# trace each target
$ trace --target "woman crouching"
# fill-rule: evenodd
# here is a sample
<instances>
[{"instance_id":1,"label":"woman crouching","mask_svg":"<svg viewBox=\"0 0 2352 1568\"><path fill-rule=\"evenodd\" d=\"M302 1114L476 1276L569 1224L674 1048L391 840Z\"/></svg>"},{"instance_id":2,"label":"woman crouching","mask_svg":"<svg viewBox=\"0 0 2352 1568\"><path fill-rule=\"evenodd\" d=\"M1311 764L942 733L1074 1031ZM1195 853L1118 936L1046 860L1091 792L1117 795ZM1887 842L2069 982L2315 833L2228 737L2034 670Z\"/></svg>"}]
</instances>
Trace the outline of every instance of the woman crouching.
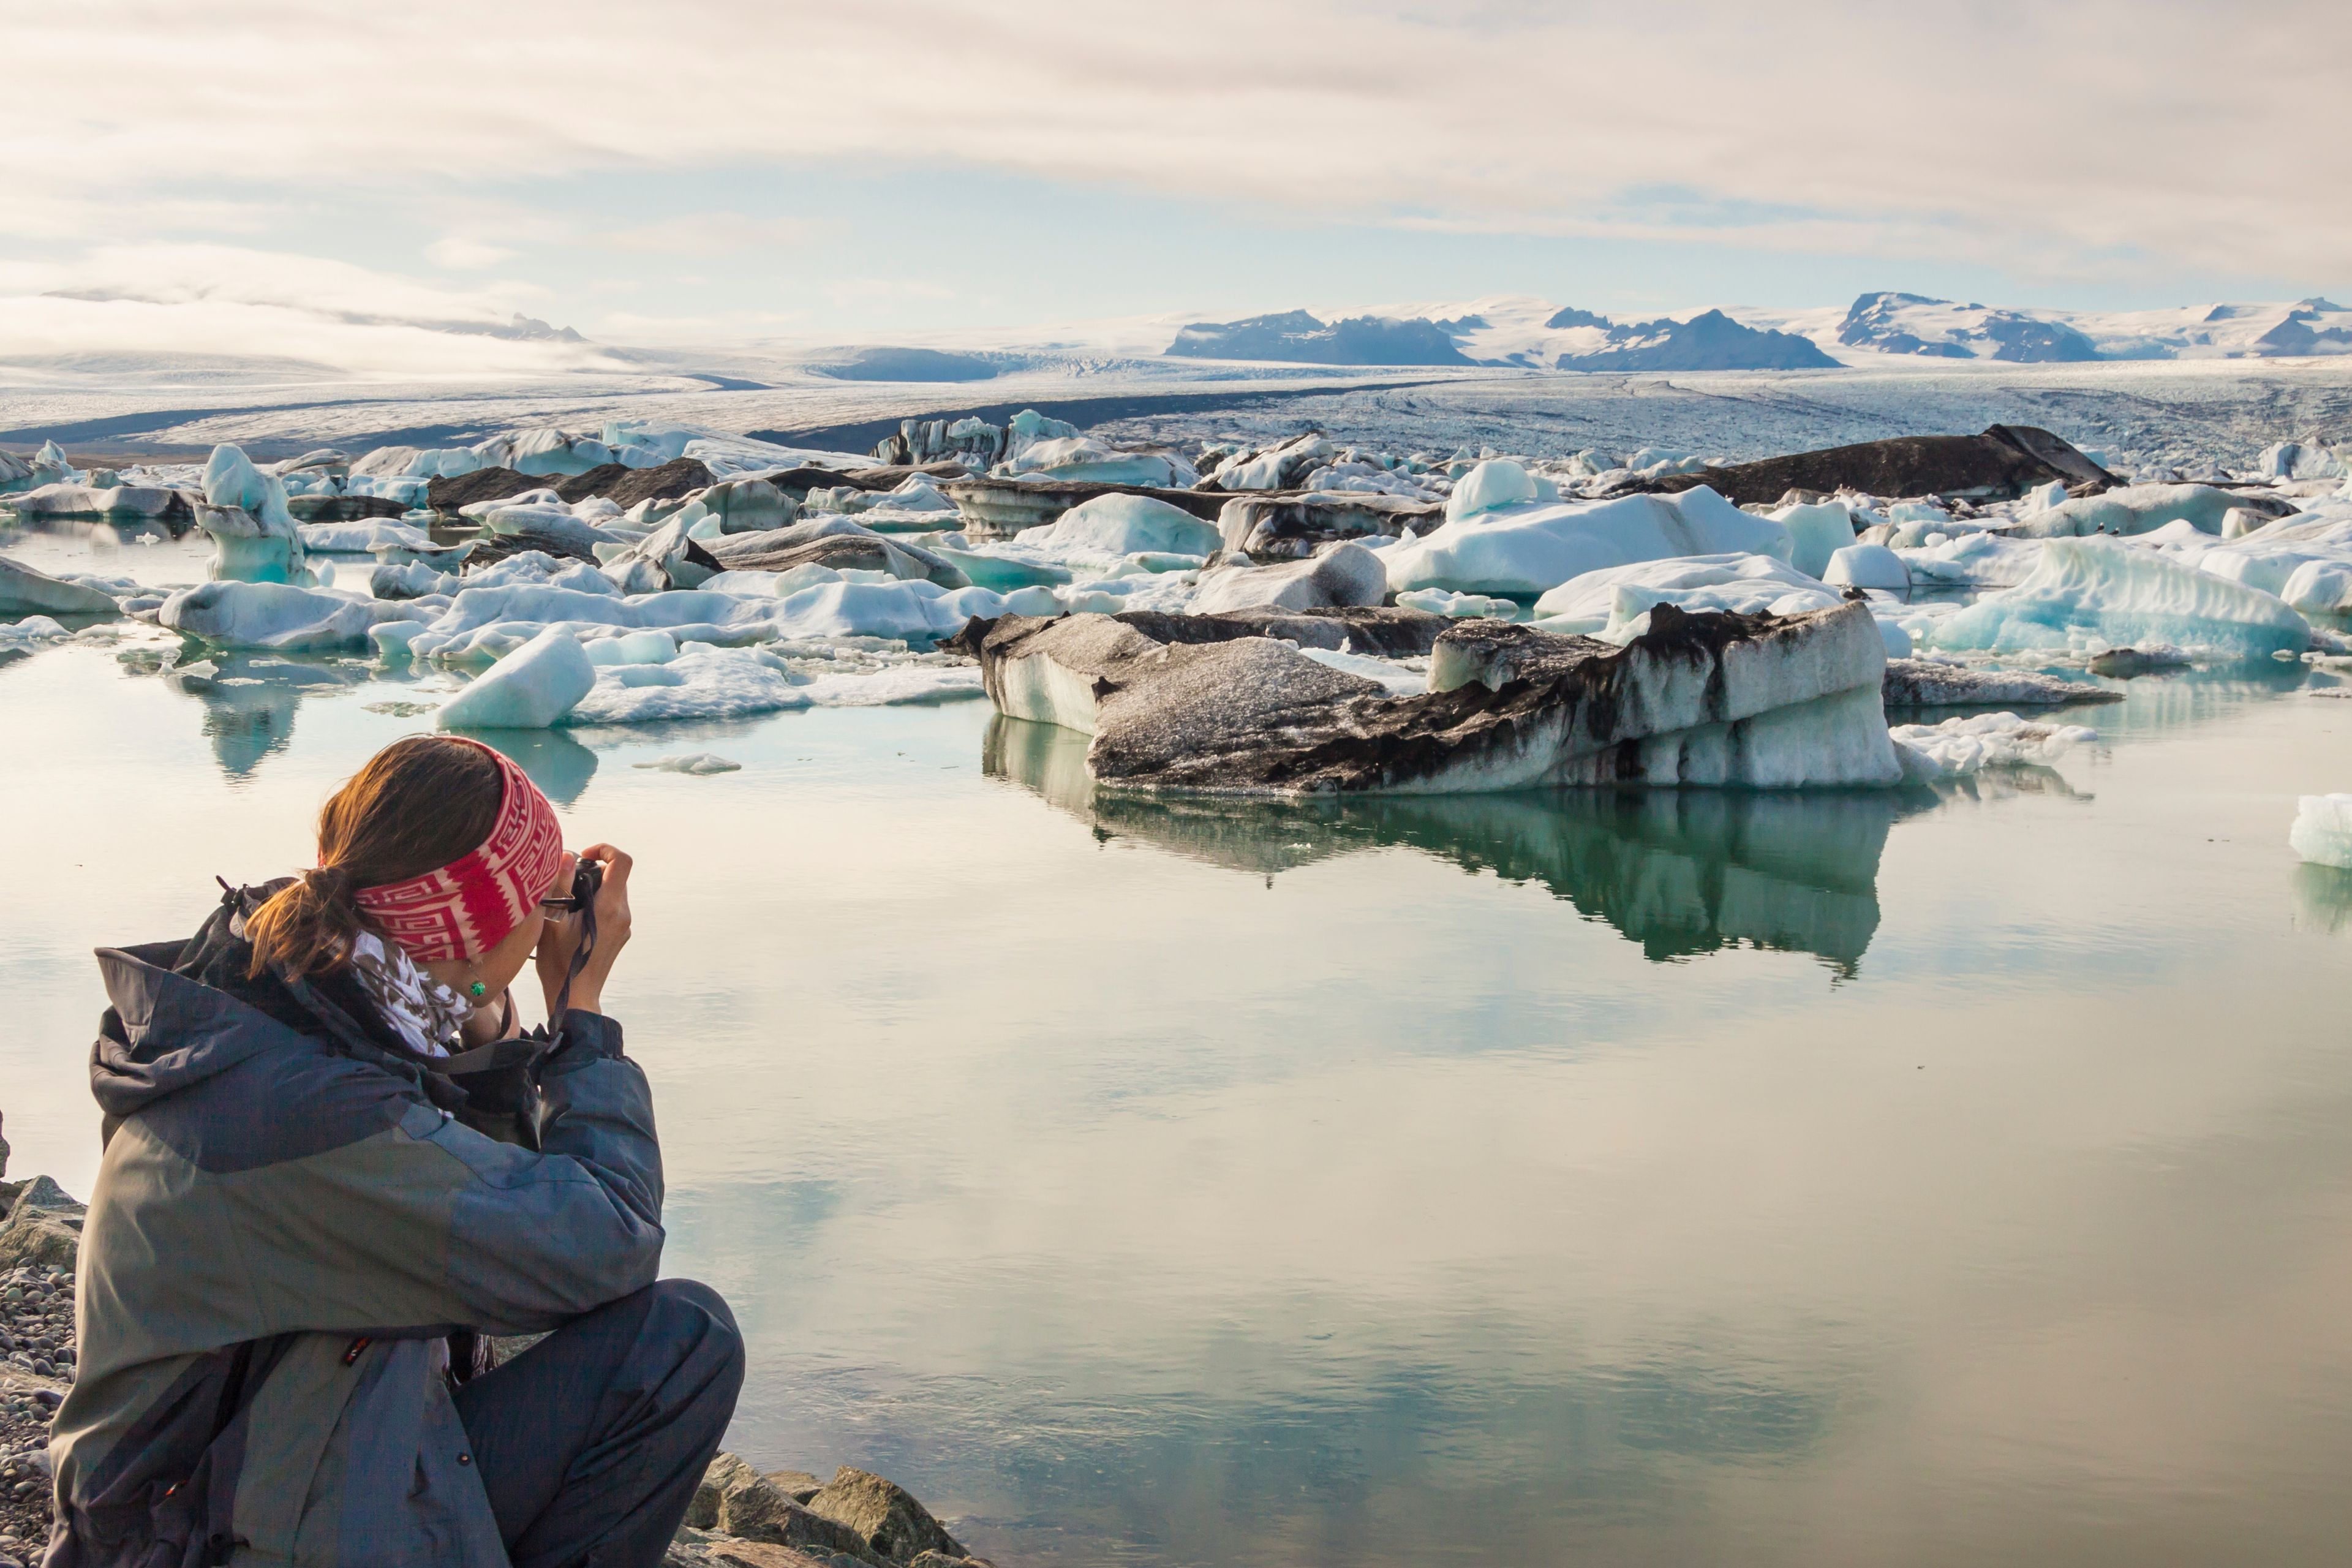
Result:
<instances>
[{"instance_id":1,"label":"woman crouching","mask_svg":"<svg viewBox=\"0 0 2352 1568\"><path fill-rule=\"evenodd\" d=\"M57 1508L50 1567L210 1563L644 1565L658 1563L730 1420L743 1372L741 1341L724 1302L702 1285L655 1279L663 1243L661 1163L646 1080L601 1006L601 989L629 932L629 858L607 845L567 855L553 808L517 767L490 748L450 737L409 737L380 752L322 810L317 868L289 881L232 890L193 940L99 952L110 1001L91 1061L106 1148L84 1227L78 1290L80 1372L53 1428ZM551 1026L522 1035L509 988L534 957ZM548 1335L491 1370L484 1336ZM603 873L585 900L572 893L583 861Z\"/></svg>"}]
</instances>

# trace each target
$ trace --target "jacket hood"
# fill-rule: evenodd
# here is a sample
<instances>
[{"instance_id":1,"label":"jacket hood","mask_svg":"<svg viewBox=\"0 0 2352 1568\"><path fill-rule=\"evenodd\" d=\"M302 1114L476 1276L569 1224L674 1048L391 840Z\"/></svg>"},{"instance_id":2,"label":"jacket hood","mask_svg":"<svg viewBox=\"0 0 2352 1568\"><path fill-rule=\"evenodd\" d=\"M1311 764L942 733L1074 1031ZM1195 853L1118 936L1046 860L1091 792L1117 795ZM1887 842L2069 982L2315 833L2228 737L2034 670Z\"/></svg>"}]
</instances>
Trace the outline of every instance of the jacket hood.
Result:
<instances>
[{"instance_id":1,"label":"jacket hood","mask_svg":"<svg viewBox=\"0 0 2352 1568\"><path fill-rule=\"evenodd\" d=\"M156 959L168 959L177 944L165 944L163 952L153 948L98 950L97 957L112 1010L92 1049L91 1088L101 1110L110 1117L126 1117L178 1090L216 1076L268 1050L320 1050L320 1043L228 993L174 972Z\"/></svg>"}]
</instances>

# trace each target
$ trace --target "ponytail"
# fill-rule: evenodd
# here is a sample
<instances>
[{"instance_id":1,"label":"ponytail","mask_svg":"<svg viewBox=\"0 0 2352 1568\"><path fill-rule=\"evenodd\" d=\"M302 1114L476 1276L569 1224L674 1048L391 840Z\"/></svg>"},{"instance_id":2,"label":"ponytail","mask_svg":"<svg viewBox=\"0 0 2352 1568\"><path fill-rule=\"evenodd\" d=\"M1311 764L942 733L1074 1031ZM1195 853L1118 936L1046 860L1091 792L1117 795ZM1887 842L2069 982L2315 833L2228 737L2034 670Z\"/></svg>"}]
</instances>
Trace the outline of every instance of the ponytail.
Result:
<instances>
[{"instance_id":1,"label":"ponytail","mask_svg":"<svg viewBox=\"0 0 2352 1568\"><path fill-rule=\"evenodd\" d=\"M349 956L352 942L362 928L349 874L337 867L310 868L270 898L247 921L247 935L254 952L248 973L257 976L271 966L299 977L339 967Z\"/></svg>"},{"instance_id":2,"label":"ponytail","mask_svg":"<svg viewBox=\"0 0 2352 1568\"><path fill-rule=\"evenodd\" d=\"M357 889L407 879L457 859L483 843L496 820L505 787L499 764L488 753L471 744L436 735L406 736L381 751L325 804L319 821L318 865L281 889L247 920L247 935L254 952L248 973L257 977L271 967L298 977L339 968L348 961L353 942L366 928L354 897Z\"/></svg>"}]
</instances>

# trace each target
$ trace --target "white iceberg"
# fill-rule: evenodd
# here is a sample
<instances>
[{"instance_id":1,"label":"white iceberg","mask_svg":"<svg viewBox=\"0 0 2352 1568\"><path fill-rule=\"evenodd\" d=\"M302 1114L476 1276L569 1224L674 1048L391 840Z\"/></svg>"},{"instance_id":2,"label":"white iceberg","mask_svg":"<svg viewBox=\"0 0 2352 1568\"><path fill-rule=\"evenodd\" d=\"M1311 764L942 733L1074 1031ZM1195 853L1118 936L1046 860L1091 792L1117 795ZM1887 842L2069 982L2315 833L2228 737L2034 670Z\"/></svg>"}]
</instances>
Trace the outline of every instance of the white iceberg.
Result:
<instances>
[{"instance_id":1,"label":"white iceberg","mask_svg":"<svg viewBox=\"0 0 2352 1568\"><path fill-rule=\"evenodd\" d=\"M550 628L507 656L439 710L435 723L443 730L544 729L562 719L597 686L598 672L578 641L562 629Z\"/></svg>"},{"instance_id":2,"label":"white iceberg","mask_svg":"<svg viewBox=\"0 0 2352 1568\"><path fill-rule=\"evenodd\" d=\"M1976 773L1986 768L2051 764L2076 745L2095 742L2098 732L2088 727L2024 720L2013 712L2003 711L1947 720L1940 724L1895 726L1889 732L1906 778L1927 781Z\"/></svg>"},{"instance_id":3,"label":"white iceberg","mask_svg":"<svg viewBox=\"0 0 2352 1568\"><path fill-rule=\"evenodd\" d=\"M381 621L419 619L425 612L411 603L383 604L354 595L279 584L220 580L177 591L165 599L156 616L163 626L224 647L292 651L323 651L367 647L371 629Z\"/></svg>"},{"instance_id":4,"label":"white iceberg","mask_svg":"<svg viewBox=\"0 0 2352 1568\"><path fill-rule=\"evenodd\" d=\"M1596 502L1520 502L1446 522L1424 536L1402 542L1382 552L1392 591L1427 587L1494 595L1537 595L1589 571L1668 557L1752 552L1789 560L1792 539L1784 524L1741 510L1713 490L1701 485L1672 496L1639 495Z\"/></svg>"},{"instance_id":5,"label":"white iceberg","mask_svg":"<svg viewBox=\"0 0 2352 1568\"><path fill-rule=\"evenodd\" d=\"M2289 845L2304 861L2352 870L2352 794L2300 796L2297 816L2289 834Z\"/></svg>"},{"instance_id":6,"label":"white iceberg","mask_svg":"<svg viewBox=\"0 0 2352 1568\"><path fill-rule=\"evenodd\" d=\"M1141 552L1166 552L1202 558L1223 547L1219 528L1169 502L1152 497L1114 493L1096 497L1070 509L1054 522L1021 531L1017 543L1061 552L1078 551L1113 556Z\"/></svg>"}]
</instances>

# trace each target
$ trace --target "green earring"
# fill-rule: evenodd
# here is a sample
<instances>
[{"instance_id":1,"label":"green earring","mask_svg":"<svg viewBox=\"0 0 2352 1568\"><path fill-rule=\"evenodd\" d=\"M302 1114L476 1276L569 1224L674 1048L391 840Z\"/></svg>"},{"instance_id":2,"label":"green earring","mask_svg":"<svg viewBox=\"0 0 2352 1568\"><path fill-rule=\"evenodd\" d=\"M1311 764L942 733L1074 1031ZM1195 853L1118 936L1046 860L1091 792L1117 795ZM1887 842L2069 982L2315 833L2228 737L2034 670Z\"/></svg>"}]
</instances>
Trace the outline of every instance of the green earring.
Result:
<instances>
[{"instance_id":1,"label":"green earring","mask_svg":"<svg viewBox=\"0 0 2352 1568\"><path fill-rule=\"evenodd\" d=\"M483 982L477 980L468 986L468 995L478 1000L485 996L487 992L487 984Z\"/></svg>"}]
</instances>

